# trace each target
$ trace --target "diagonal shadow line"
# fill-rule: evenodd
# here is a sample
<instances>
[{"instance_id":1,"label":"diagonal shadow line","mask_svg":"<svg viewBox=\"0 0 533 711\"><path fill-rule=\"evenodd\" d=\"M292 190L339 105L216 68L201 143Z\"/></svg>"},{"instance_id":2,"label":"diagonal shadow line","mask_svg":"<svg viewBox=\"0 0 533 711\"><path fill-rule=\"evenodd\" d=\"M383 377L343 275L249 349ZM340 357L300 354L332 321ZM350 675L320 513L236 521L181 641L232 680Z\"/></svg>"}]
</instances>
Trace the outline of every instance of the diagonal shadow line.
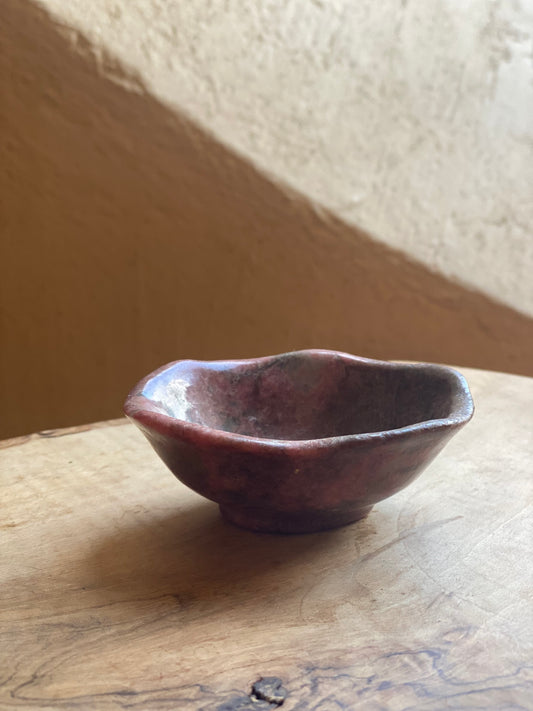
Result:
<instances>
[{"instance_id":1,"label":"diagonal shadow line","mask_svg":"<svg viewBox=\"0 0 533 711\"><path fill-rule=\"evenodd\" d=\"M3 84L0 112L3 166L0 185L6 204L0 252L3 269L1 289L3 344L0 354L0 394L2 410L10 412L9 422L2 423L1 437L118 416L124 395L139 377L164 362L183 357L211 358L262 355L305 347L330 347L372 357L437 361L533 375L533 336L532 319L478 292L451 281L384 244L266 176L177 111L149 96L138 79L111 57L96 58L84 37L62 27L31 0L4 0L0 9Z\"/></svg>"}]
</instances>

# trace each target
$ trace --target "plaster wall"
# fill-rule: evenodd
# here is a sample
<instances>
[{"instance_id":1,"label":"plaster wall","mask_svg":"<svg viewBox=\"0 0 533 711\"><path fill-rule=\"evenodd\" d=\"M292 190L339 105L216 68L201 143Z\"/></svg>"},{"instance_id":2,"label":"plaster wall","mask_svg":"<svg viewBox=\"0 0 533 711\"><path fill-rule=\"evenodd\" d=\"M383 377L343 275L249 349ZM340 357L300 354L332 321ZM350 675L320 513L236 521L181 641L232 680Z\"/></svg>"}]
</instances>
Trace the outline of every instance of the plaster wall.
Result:
<instances>
[{"instance_id":1,"label":"plaster wall","mask_svg":"<svg viewBox=\"0 0 533 711\"><path fill-rule=\"evenodd\" d=\"M269 173L335 212L337 216L368 231L375 238L411 254L428 266L533 316L533 64L533 4L527 0L412 0L408 2L397 0L283 0L251 2L244 0L177 2L154 0L42 0L62 21L85 32L98 52L107 47L138 74L151 93L193 118Z\"/></svg>"},{"instance_id":2,"label":"plaster wall","mask_svg":"<svg viewBox=\"0 0 533 711\"><path fill-rule=\"evenodd\" d=\"M261 355L302 347L330 347L372 357L422 359L533 374L533 330L523 278L529 246L522 240L520 265L506 261L496 249L490 264L493 276L512 267L514 276L500 278L509 288L477 288L479 265L470 259L470 279L423 259L426 246L419 230L420 250L408 247L417 221L406 209L410 222L397 226L406 243L393 245L375 231L382 224L379 209L372 231L363 230L327 196L340 193L342 166L308 140L315 116L308 102L308 126L302 114L292 114L289 89L284 89L285 64L279 62L278 126L267 131L269 100L249 113L242 92L252 95L261 75L251 68L247 84L235 84L213 109L220 59L208 51L220 41L223 54L243 39L238 26L230 43L224 17L218 16L218 4L176 3L66 3L5 0L0 7L2 98L0 105L0 194L3 201L0 248L0 437L118 416L125 393L140 376L167 361L182 357L216 358ZM509 221L515 220L513 208L527 209L525 194L494 174ZM335 150L350 152L362 176L372 167L370 143L362 154L355 136L345 135ZM184 6L209 9L202 25L187 15L168 26L165 12L185 12ZM262 44L267 63L293 45L287 29L276 44ZM309 156L315 155L315 187L294 177ZM331 109L343 102L350 86L338 79L329 86ZM529 169L518 150L513 158L514 174L526 181ZM192 58L204 51L205 78L200 80ZM346 182L353 186L354 165L347 161ZM244 71L243 59L235 64L235 82ZM248 51L253 68L255 43L250 40ZM229 19L240 6L228 4ZM376 145L385 140L376 126ZM322 116L324 131L333 115ZM152 38L159 50L144 46ZM272 93L278 76L269 78ZM255 135L256 148L245 142ZM299 101L305 102L306 82Z\"/></svg>"}]
</instances>

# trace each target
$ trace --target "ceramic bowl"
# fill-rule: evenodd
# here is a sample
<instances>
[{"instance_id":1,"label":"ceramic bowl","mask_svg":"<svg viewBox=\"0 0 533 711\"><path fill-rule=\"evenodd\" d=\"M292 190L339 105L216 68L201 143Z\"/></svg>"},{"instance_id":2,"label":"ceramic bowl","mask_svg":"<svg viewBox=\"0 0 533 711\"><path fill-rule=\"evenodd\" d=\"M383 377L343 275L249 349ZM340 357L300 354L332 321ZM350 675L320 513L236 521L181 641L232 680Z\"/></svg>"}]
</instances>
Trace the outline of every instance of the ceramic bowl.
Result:
<instances>
[{"instance_id":1,"label":"ceramic bowl","mask_svg":"<svg viewBox=\"0 0 533 711\"><path fill-rule=\"evenodd\" d=\"M327 350L307 350L254 359L210 362L184 360L165 365L139 382L126 399L125 413L140 428L163 461L181 482L200 494L218 503L225 518L242 527L259 531L295 533L316 531L344 525L366 516L375 503L399 491L419 475L452 436L473 416L473 403L465 378L450 368L428 364L401 364L372 360Z\"/></svg>"}]
</instances>

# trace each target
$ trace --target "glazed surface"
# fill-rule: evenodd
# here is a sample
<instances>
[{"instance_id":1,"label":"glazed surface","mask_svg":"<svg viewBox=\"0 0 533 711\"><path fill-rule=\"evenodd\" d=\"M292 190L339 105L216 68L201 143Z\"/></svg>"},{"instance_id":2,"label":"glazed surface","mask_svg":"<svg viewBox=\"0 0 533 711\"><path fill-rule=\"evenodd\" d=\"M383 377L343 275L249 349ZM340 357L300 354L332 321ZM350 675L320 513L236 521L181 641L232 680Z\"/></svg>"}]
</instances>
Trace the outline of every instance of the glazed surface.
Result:
<instances>
[{"instance_id":1,"label":"glazed surface","mask_svg":"<svg viewBox=\"0 0 533 711\"><path fill-rule=\"evenodd\" d=\"M278 357L241 362L212 362L182 361L148 383L143 390L143 395L157 404L165 414L181 420L219 430L253 437L287 440L309 440L398 429L426 421L448 418L453 412L453 384L447 372L436 368L427 370L408 366L387 368L367 361L349 361L342 357L325 357L321 354L311 357L303 351Z\"/></svg>"},{"instance_id":2,"label":"glazed surface","mask_svg":"<svg viewBox=\"0 0 533 711\"><path fill-rule=\"evenodd\" d=\"M163 461L179 480L197 492L218 503L224 516L235 524L252 530L289 533L311 532L341 526L366 516L373 504L403 489L426 467L458 429L470 419L474 408L465 379L450 368L425 364L408 365L368 360L333 351L308 350L249 360L216 362L182 361L166 365L140 382L128 397L124 411L139 426Z\"/></svg>"}]
</instances>

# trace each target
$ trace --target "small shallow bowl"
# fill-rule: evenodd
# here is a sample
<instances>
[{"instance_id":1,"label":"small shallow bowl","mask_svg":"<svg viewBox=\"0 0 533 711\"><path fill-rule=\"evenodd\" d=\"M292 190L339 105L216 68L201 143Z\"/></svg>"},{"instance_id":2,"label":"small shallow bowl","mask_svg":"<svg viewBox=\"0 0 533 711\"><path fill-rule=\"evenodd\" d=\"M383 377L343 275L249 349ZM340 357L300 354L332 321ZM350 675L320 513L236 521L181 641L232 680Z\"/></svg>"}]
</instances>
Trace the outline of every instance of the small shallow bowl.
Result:
<instances>
[{"instance_id":1,"label":"small shallow bowl","mask_svg":"<svg viewBox=\"0 0 533 711\"><path fill-rule=\"evenodd\" d=\"M196 492L218 503L223 515L233 523L252 530L291 533L312 532L341 526L365 517L375 503L399 491L419 475L452 436L473 416L473 403L465 378L450 368L428 364L401 364L371 360L326 350L306 350L268 357L245 360L203 362L187 360L167 364L140 381L126 399L125 413L138 426L176 477Z\"/></svg>"}]
</instances>

